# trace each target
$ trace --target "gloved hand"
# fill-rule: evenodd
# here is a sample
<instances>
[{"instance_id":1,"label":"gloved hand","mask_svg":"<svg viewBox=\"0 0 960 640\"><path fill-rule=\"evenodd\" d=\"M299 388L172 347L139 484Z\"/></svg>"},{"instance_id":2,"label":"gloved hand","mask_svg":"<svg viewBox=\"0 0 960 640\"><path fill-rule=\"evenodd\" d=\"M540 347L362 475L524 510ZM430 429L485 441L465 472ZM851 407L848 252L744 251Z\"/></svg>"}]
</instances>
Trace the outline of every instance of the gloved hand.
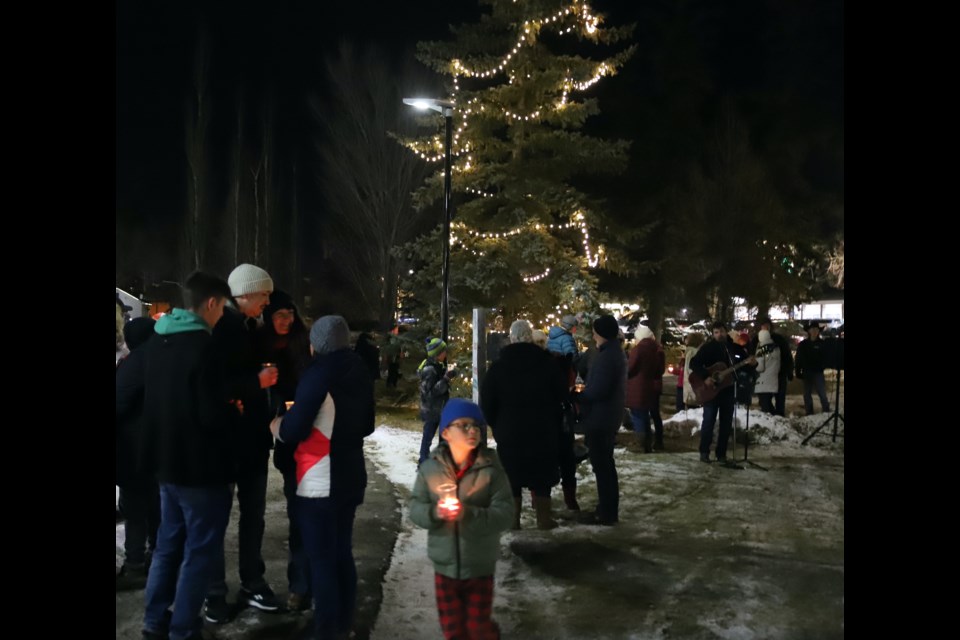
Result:
<instances>
[{"instance_id":1,"label":"gloved hand","mask_svg":"<svg viewBox=\"0 0 960 640\"><path fill-rule=\"evenodd\" d=\"M451 368L446 371L445 376L447 380L451 380L458 375L458 371L454 368Z\"/></svg>"}]
</instances>

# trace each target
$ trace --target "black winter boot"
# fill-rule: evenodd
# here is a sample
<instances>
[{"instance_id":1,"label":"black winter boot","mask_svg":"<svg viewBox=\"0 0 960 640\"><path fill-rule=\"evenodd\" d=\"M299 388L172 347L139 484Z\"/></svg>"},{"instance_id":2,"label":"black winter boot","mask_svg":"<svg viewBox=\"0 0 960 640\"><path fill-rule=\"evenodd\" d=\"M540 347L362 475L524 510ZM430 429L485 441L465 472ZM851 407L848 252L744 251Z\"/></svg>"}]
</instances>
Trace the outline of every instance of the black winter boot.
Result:
<instances>
[{"instance_id":1,"label":"black winter boot","mask_svg":"<svg viewBox=\"0 0 960 640\"><path fill-rule=\"evenodd\" d=\"M562 486L563 491L564 501L566 508L572 511L580 511L580 508L576 498L576 483Z\"/></svg>"}]
</instances>

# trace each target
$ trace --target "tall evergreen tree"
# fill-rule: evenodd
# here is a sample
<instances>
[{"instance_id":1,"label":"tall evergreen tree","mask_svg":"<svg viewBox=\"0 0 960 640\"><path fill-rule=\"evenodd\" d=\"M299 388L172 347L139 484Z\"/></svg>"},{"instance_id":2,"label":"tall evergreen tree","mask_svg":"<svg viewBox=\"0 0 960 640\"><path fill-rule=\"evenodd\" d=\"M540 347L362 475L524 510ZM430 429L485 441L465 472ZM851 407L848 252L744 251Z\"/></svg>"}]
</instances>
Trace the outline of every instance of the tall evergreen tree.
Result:
<instances>
[{"instance_id":1,"label":"tall evergreen tree","mask_svg":"<svg viewBox=\"0 0 960 640\"><path fill-rule=\"evenodd\" d=\"M595 278L590 269L618 259L600 244L607 221L603 203L583 187L585 177L621 172L626 165L627 142L588 136L581 131L586 119L599 113L596 99L591 97L590 86L616 73L635 48L621 46L633 27L602 28L603 19L586 4L567 0L479 0L484 10L478 22L453 28L453 40L418 44L418 59L448 78L449 99L455 102L452 180L455 208L451 254L451 317L466 320L472 306L500 307L505 318L527 316L539 325L555 315L596 305ZM442 234L439 230L404 247L404 256L415 268L403 284L421 303L420 316L435 317L440 302ZM444 141L442 129L432 137L404 140L409 147L439 167L436 173L415 196L419 207L442 206Z\"/></svg>"}]
</instances>

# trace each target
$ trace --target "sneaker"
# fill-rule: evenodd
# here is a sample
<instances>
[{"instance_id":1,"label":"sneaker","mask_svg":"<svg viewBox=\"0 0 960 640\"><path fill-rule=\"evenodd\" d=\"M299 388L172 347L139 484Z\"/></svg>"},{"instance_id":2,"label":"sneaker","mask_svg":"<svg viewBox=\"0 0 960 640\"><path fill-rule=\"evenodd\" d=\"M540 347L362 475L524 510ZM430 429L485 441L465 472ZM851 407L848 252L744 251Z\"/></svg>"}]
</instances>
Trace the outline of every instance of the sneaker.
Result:
<instances>
[{"instance_id":1,"label":"sneaker","mask_svg":"<svg viewBox=\"0 0 960 640\"><path fill-rule=\"evenodd\" d=\"M704 463L710 463L712 462L708 454L700 454L700 461Z\"/></svg>"},{"instance_id":2,"label":"sneaker","mask_svg":"<svg viewBox=\"0 0 960 640\"><path fill-rule=\"evenodd\" d=\"M298 612L305 611L311 608L312 601L310 596L291 592L289 595L286 604L287 611Z\"/></svg>"},{"instance_id":3,"label":"sneaker","mask_svg":"<svg viewBox=\"0 0 960 640\"><path fill-rule=\"evenodd\" d=\"M263 611L272 612L280 611L280 602L269 586L265 585L261 588L256 590L249 590L245 588L241 588L237 598L238 604L254 607Z\"/></svg>"},{"instance_id":4,"label":"sneaker","mask_svg":"<svg viewBox=\"0 0 960 640\"><path fill-rule=\"evenodd\" d=\"M721 464L728 464L727 458L725 456L723 457L717 457L717 462Z\"/></svg>"},{"instance_id":5,"label":"sneaker","mask_svg":"<svg viewBox=\"0 0 960 640\"><path fill-rule=\"evenodd\" d=\"M232 610L230 606L227 602L225 596L211 596L206 599L204 610L204 619L213 624L224 624L230 621L232 617Z\"/></svg>"}]
</instances>

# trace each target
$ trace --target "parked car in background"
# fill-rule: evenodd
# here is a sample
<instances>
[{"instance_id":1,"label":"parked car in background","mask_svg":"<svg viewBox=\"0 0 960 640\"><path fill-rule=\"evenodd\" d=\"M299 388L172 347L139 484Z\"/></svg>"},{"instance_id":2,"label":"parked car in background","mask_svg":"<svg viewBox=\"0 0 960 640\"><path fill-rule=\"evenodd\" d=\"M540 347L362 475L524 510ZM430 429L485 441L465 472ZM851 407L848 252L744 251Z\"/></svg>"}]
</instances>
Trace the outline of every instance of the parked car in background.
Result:
<instances>
[{"instance_id":1,"label":"parked car in background","mask_svg":"<svg viewBox=\"0 0 960 640\"><path fill-rule=\"evenodd\" d=\"M709 336L712 334L710 330L705 322L694 322L681 330L686 334L697 332L702 334L705 336Z\"/></svg>"}]
</instances>

